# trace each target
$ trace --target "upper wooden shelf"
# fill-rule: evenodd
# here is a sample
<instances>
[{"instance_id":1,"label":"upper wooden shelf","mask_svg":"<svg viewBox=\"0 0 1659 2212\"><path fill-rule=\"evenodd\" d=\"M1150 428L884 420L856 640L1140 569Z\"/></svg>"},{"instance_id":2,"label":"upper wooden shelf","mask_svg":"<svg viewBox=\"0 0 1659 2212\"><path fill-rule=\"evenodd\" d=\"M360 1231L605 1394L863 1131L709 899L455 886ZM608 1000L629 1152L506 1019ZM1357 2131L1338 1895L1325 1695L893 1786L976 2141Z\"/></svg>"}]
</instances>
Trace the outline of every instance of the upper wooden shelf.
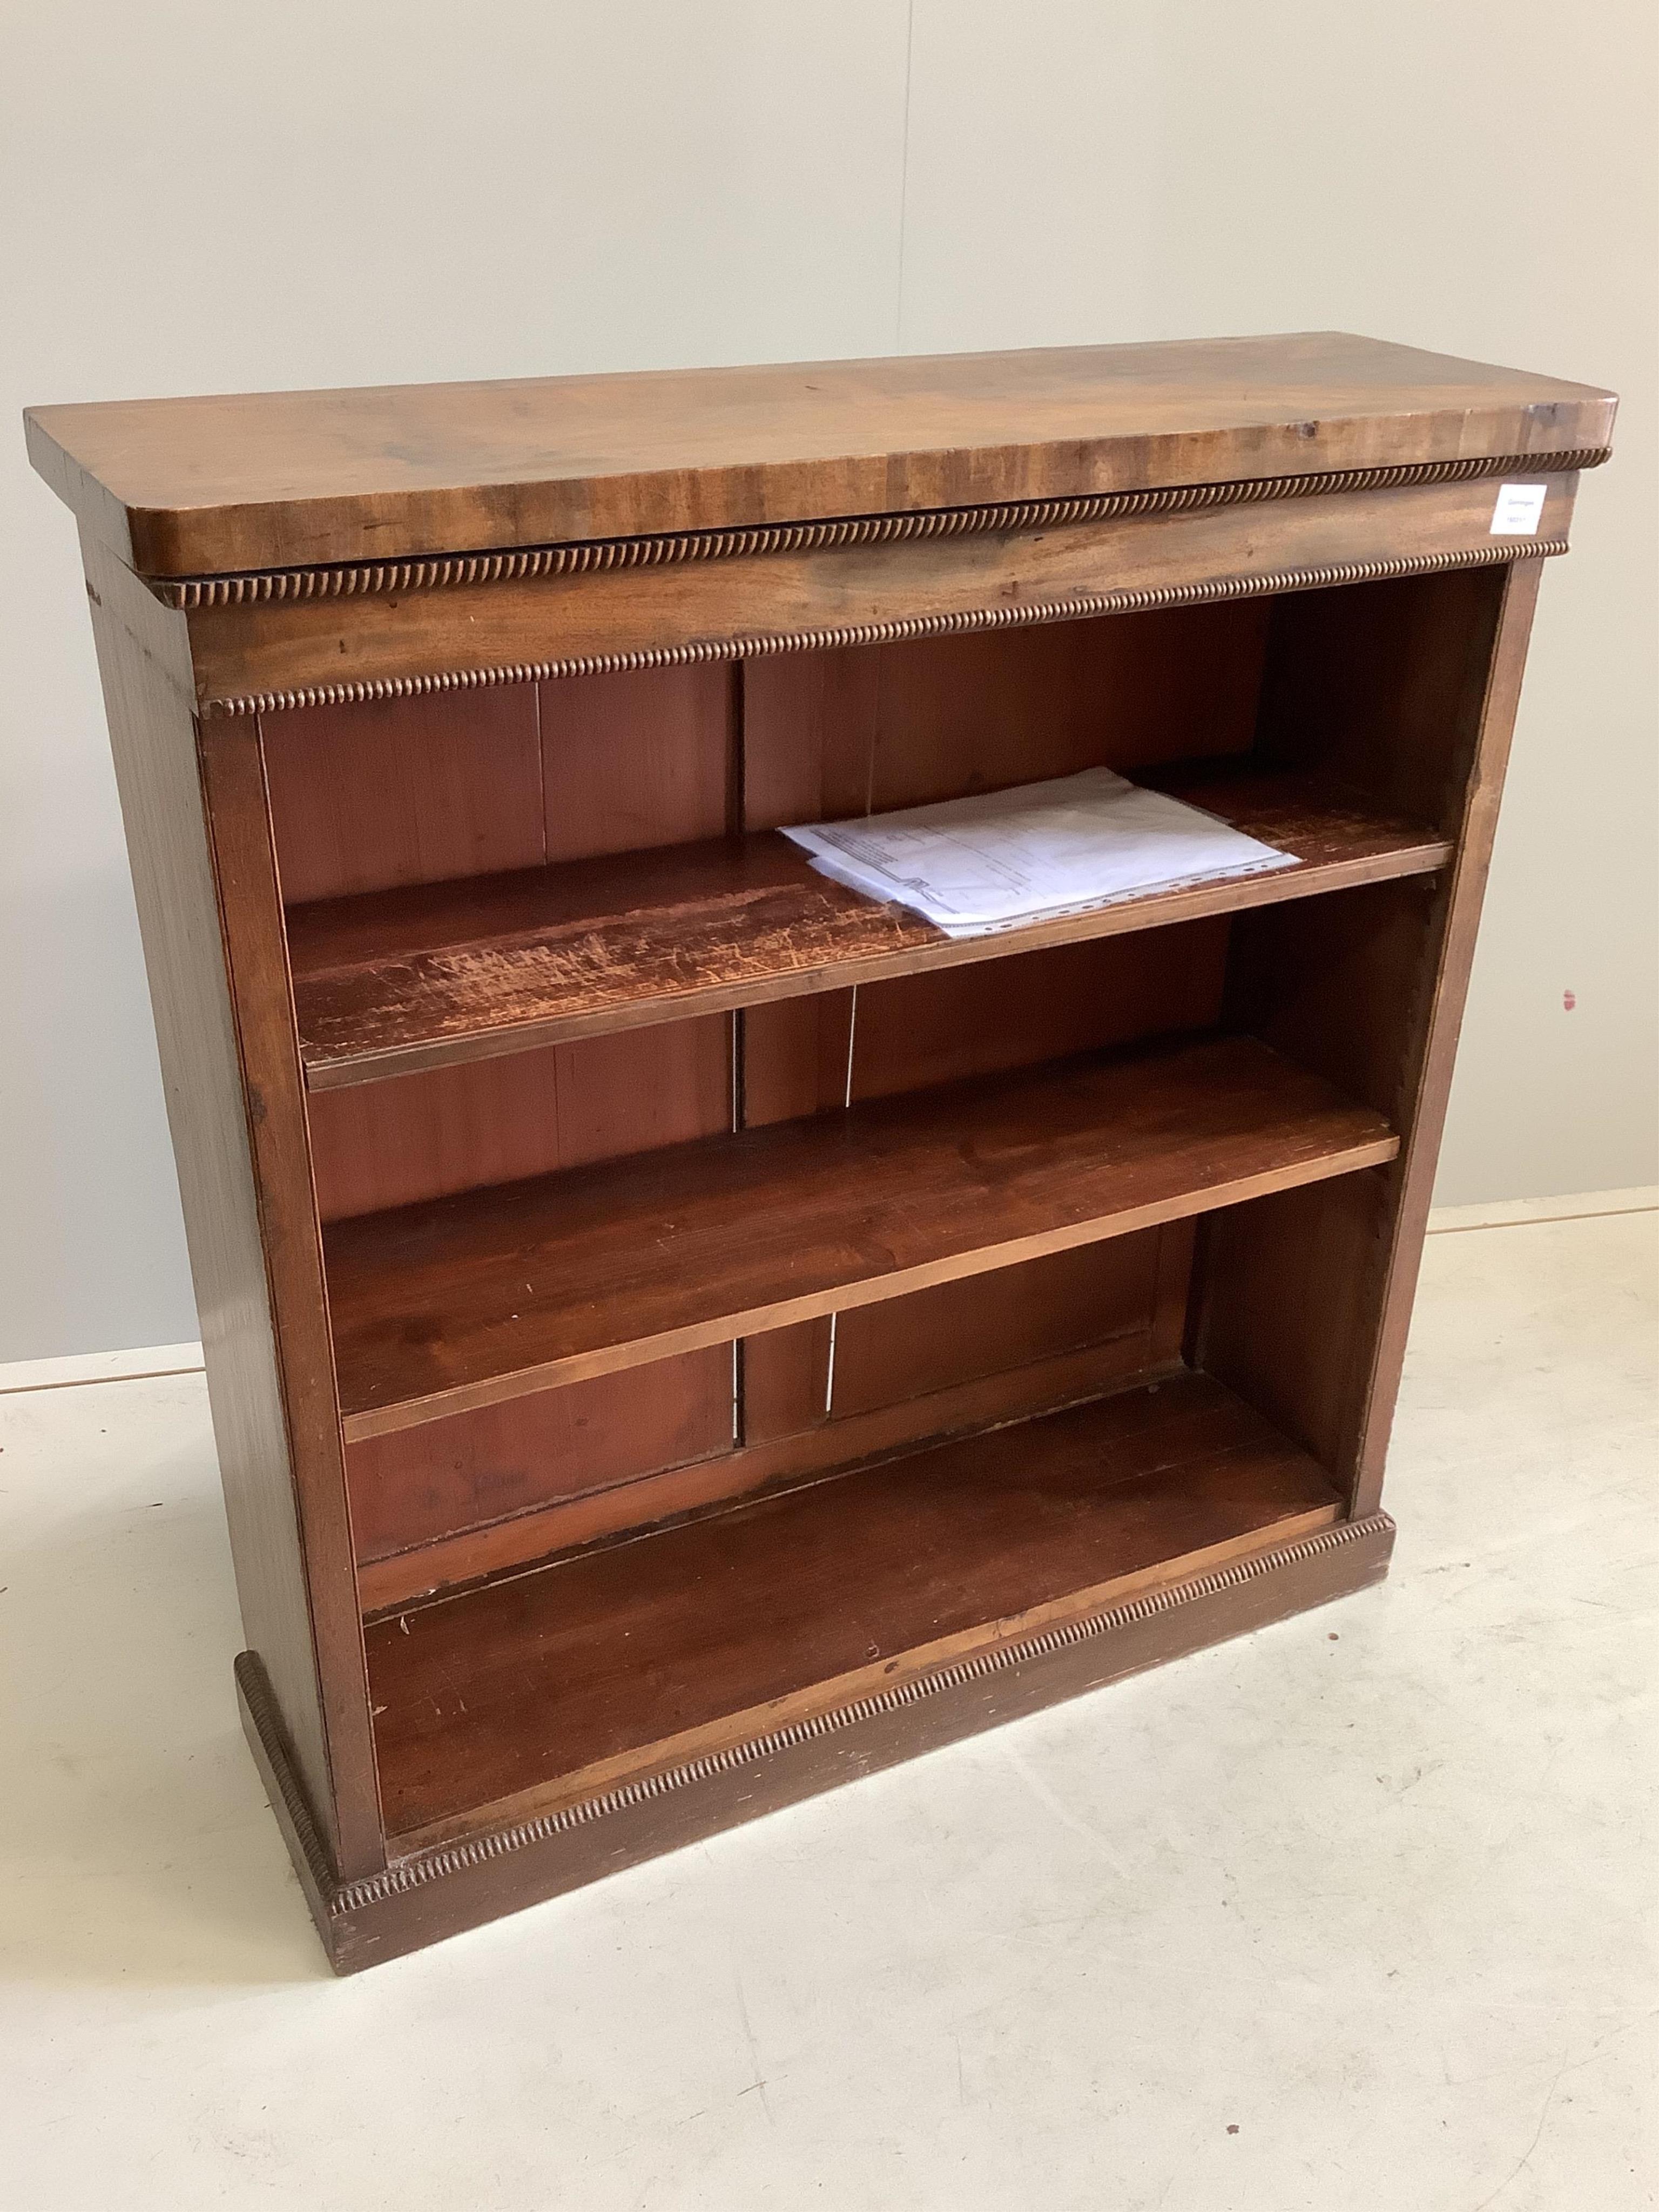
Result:
<instances>
[{"instance_id":1,"label":"upper wooden shelf","mask_svg":"<svg viewBox=\"0 0 1659 2212\"><path fill-rule=\"evenodd\" d=\"M349 1439L386 1432L533 1390L735 1339L1392 1159L1399 1140L1384 1119L1251 1037L1190 1040L1079 1059L917 1092L340 1222L324 1232L340 1402Z\"/></svg>"},{"instance_id":2,"label":"upper wooden shelf","mask_svg":"<svg viewBox=\"0 0 1659 2212\"><path fill-rule=\"evenodd\" d=\"M797 846L774 832L314 903L290 910L289 927L299 1035L308 1085L328 1089L593 1034L1306 896L1444 866L1450 847L1432 831L1376 814L1359 795L1307 775L1270 775L1226 765L1158 778L1159 784L1296 858L1297 866L1127 899L1094 912L979 939L953 940L905 908L864 898L812 869Z\"/></svg>"},{"instance_id":3,"label":"upper wooden shelf","mask_svg":"<svg viewBox=\"0 0 1659 2212\"><path fill-rule=\"evenodd\" d=\"M414 556L1418 464L1563 454L1608 445L1616 401L1606 391L1342 333L1310 333L1206 341L445 385L116 402L35 408L26 417L32 461L90 532L140 573L159 579Z\"/></svg>"}]
</instances>

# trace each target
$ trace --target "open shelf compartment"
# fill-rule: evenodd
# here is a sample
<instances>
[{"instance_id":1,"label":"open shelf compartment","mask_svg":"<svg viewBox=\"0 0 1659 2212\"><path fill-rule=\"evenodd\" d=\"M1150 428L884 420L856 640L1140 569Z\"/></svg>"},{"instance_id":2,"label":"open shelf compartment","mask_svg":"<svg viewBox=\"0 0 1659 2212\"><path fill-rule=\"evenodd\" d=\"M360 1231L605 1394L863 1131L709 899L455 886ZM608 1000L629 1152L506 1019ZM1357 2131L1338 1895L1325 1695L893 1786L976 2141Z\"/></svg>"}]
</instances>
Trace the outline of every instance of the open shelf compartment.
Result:
<instances>
[{"instance_id":1,"label":"open shelf compartment","mask_svg":"<svg viewBox=\"0 0 1659 2212\"><path fill-rule=\"evenodd\" d=\"M1348 1512L1416 1079L1413 1042L1437 944L1498 597L1493 577L1449 575L979 635L507 685L480 695L274 714L262 720L386 1816L400 1850L553 1808L1086 1620L1141 1593L1325 1530ZM963 942L820 876L778 830L1036 781L1097 765L1172 793L1291 856L1286 870L1188 884L1035 927Z\"/></svg>"},{"instance_id":2,"label":"open shelf compartment","mask_svg":"<svg viewBox=\"0 0 1659 2212\"><path fill-rule=\"evenodd\" d=\"M1207 1376L1182 1370L1091 1404L928 1449L608 1547L370 1624L368 1650L382 1800L397 1849L410 1850L475 1826L544 1814L924 1680L939 1668L1015 1651L1027 1638L1085 1621L1127 1599L1333 1524L1343 1507L1326 1471L1247 1404Z\"/></svg>"},{"instance_id":3,"label":"open shelf compartment","mask_svg":"<svg viewBox=\"0 0 1659 2212\"><path fill-rule=\"evenodd\" d=\"M1233 1036L1099 1054L911 1093L334 1224L326 1243L340 1397L348 1438L368 1437L537 1389L641 1364L1392 1159L1399 1142L1384 1118L1252 1037Z\"/></svg>"}]
</instances>

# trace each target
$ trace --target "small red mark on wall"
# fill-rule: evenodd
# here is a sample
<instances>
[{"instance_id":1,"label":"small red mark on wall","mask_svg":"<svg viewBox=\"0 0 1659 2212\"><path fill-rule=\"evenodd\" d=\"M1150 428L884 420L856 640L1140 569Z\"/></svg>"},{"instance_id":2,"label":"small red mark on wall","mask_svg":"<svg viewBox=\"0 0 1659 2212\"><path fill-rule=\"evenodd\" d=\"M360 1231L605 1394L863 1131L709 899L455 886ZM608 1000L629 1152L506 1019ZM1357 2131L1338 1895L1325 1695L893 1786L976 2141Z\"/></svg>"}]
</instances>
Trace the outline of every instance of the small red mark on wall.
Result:
<instances>
[{"instance_id":1,"label":"small red mark on wall","mask_svg":"<svg viewBox=\"0 0 1659 2212\"><path fill-rule=\"evenodd\" d=\"M1563 994L1562 1001L1564 1011L1570 1012L1574 1010L1577 1005L1576 994L1571 989L1565 989Z\"/></svg>"}]
</instances>

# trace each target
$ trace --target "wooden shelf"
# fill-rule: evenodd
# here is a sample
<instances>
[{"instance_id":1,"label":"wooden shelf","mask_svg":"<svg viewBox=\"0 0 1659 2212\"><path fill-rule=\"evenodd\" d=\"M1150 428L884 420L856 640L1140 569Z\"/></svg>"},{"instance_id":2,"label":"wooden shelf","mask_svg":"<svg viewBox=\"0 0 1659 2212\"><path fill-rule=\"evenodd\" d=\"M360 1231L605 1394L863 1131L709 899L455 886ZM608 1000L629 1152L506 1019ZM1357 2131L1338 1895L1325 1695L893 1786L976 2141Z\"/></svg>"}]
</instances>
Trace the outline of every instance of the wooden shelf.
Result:
<instances>
[{"instance_id":1,"label":"wooden shelf","mask_svg":"<svg viewBox=\"0 0 1659 2212\"><path fill-rule=\"evenodd\" d=\"M369 1626L367 1642L379 1769L388 1828L408 1843L437 1841L448 1821L521 1817L802 1721L1199 1571L1335 1522L1341 1508L1325 1471L1259 1415L1207 1376L1182 1372L1160 1384L942 1446L614 1546Z\"/></svg>"},{"instance_id":2,"label":"wooden shelf","mask_svg":"<svg viewBox=\"0 0 1659 2212\"><path fill-rule=\"evenodd\" d=\"M946 1086L335 1224L325 1237L341 1406L349 1439L371 1436L518 1395L739 1337L1389 1160L1399 1144L1385 1121L1250 1036L1176 1042Z\"/></svg>"},{"instance_id":3,"label":"wooden shelf","mask_svg":"<svg viewBox=\"0 0 1659 2212\"><path fill-rule=\"evenodd\" d=\"M1362 797L1319 779L1210 765L1156 781L1297 860L1297 867L1125 900L1096 912L988 939L954 941L904 908L866 899L812 870L800 850L775 831L297 906L287 921L305 1079L313 1089L349 1085L574 1037L1297 898L1443 866L1450 847L1430 830L1369 811Z\"/></svg>"}]
</instances>

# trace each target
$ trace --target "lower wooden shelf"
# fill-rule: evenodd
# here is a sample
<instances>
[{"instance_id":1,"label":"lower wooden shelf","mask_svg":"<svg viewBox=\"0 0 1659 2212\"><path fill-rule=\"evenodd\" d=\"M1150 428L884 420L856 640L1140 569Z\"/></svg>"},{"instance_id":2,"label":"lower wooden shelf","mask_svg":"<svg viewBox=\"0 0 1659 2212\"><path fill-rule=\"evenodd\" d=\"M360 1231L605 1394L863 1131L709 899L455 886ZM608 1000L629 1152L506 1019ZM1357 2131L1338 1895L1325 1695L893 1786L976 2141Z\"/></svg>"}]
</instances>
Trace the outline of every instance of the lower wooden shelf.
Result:
<instances>
[{"instance_id":1,"label":"lower wooden shelf","mask_svg":"<svg viewBox=\"0 0 1659 2212\"><path fill-rule=\"evenodd\" d=\"M405 1853L503 1822L546 1814L858 1705L996 1654L1017 1662L1033 1638L1052 1644L1109 1607L1334 1524L1342 1507L1323 1468L1258 1413L1207 1376L1181 1370L1163 1379L1042 1419L957 1440L599 1549L373 1623L366 1632L377 1755L387 1830Z\"/></svg>"},{"instance_id":2,"label":"lower wooden shelf","mask_svg":"<svg viewBox=\"0 0 1659 2212\"><path fill-rule=\"evenodd\" d=\"M341 1406L348 1439L373 1436L544 1387L649 1362L1392 1159L1399 1141L1383 1117L1250 1036L1206 1036L1070 1060L915 1093L334 1224L325 1235Z\"/></svg>"}]
</instances>

